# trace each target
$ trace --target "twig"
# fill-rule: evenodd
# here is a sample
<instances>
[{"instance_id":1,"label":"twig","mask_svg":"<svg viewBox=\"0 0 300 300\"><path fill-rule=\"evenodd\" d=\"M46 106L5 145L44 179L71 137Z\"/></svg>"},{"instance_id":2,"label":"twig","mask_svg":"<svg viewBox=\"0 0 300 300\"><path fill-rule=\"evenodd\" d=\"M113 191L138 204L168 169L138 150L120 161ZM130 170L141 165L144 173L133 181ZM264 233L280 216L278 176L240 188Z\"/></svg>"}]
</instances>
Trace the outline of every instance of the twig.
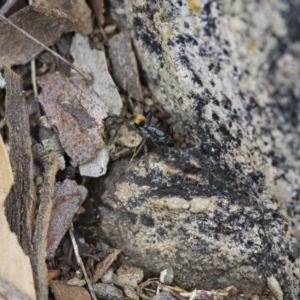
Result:
<instances>
[{"instance_id":1,"label":"twig","mask_svg":"<svg viewBox=\"0 0 300 300\"><path fill-rule=\"evenodd\" d=\"M91 76L87 74L83 71L77 68L72 64L64 58L54 51L45 45L35 38L25 31L15 24L13 23L7 18L4 15L0 14L0 19L6 23L13 27L17 30L22 33L28 38L30 39L43 48L59 59L65 63L80 74L82 77L89 81L93 80L92 79Z\"/></svg>"},{"instance_id":2,"label":"twig","mask_svg":"<svg viewBox=\"0 0 300 300\"><path fill-rule=\"evenodd\" d=\"M75 238L74 233L74 229L73 224L72 222L69 228L69 232L73 247L77 262L80 266L82 270L90 292L91 296L93 300L97 300L97 298L94 291L91 283L86 271L85 267L81 258L79 254L78 247Z\"/></svg>"}]
</instances>

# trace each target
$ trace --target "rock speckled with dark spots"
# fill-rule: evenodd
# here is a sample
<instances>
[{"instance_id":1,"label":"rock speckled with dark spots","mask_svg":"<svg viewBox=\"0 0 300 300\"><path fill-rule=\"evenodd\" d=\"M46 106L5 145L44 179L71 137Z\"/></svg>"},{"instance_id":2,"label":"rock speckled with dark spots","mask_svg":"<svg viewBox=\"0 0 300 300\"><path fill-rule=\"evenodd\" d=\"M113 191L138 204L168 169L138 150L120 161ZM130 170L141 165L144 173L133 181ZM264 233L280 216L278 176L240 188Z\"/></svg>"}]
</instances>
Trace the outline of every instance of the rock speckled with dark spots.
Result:
<instances>
[{"instance_id":1,"label":"rock speckled with dark spots","mask_svg":"<svg viewBox=\"0 0 300 300\"><path fill-rule=\"evenodd\" d=\"M164 257L182 262L180 268L181 279L191 283L202 282L211 286L230 282L239 277L231 275L237 271L244 279L239 280L242 287L261 287L267 280L260 268L271 271L281 285L286 299L300 299L299 279L300 275L299 240L300 220L300 84L300 58L299 4L292 0L252 1L248 2L232 1L223 2L198 0L176 1L124 1L110 0L112 12L120 25L130 31L140 64L149 87L155 97L172 115L174 123L179 120L185 124L193 146L200 149L199 157L205 156L210 165L210 169L216 168L226 173L221 182L218 194L227 198L222 207L218 201L214 202L215 206L211 213L203 212L208 224L198 215L188 215L188 210L179 213L181 227L176 233L180 238L182 250L177 249L179 241L175 241L172 253L169 239L165 246L169 251L149 249L145 255ZM217 258L210 252L220 242L203 237L214 231L212 224L223 217L228 223L239 221L246 235L242 240L245 246L227 246L218 250ZM159 218L152 214L152 226L144 226L139 212L133 237L143 232L143 239L150 244L157 242L153 229L167 230L166 236L172 235L170 227L173 222L170 217ZM177 175L172 177L168 187L161 187L161 193L165 193L167 197L181 197L186 193ZM228 184L234 185L236 190L248 196L241 202L237 211L225 207L234 204L232 192L225 194ZM144 195L127 199L123 208L131 213L145 201ZM161 184L163 175L158 169L147 175L148 180L155 177ZM129 187L143 195L150 192L137 181L135 187ZM194 192L209 197L199 186L194 186ZM188 231L197 226L201 237ZM236 239L242 232L236 229L236 234L225 238ZM191 238L199 242L187 248ZM143 209L144 216L149 216L149 209ZM124 227L121 234L128 235ZM199 271L197 276L190 270ZM253 236L248 238L248 229ZM188 260L180 257L188 255Z\"/></svg>"}]
</instances>

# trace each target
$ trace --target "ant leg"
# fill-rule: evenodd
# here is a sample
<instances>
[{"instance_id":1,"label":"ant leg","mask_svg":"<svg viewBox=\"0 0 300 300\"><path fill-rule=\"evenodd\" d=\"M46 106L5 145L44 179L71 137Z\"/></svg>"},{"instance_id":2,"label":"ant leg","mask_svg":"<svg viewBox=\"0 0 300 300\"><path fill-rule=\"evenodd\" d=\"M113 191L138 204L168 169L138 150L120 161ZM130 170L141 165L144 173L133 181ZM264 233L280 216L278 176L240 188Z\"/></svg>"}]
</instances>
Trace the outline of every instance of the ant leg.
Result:
<instances>
[{"instance_id":1,"label":"ant leg","mask_svg":"<svg viewBox=\"0 0 300 300\"><path fill-rule=\"evenodd\" d=\"M151 122L152 116L153 114L151 108L148 112L144 111L143 114L147 117L149 114L149 120L148 118L147 124L148 126Z\"/></svg>"},{"instance_id":2,"label":"ant leg","mask_svg":"<svg viewBox=\"0 0 300 300\"><path fill-rule=\"evenodd\" d=\"M129 165L131 164L134 158L135 157L136 157L141 150L145 143L147 138L145 137L144 137L138 148L134 153L132 156L131 161L130 159Z\"/></svg>"},{"instance_id":3,"label":"ant leg","mask_svg":"<svg viewBox=\"0 0 300 300\"><path fill-rule=\"evenodd\" d=\"M147 145L148 144L144 143L144 148L145 162L145 167L147 173L149 169L148 152Z\"/></svg>"}]
</instances>

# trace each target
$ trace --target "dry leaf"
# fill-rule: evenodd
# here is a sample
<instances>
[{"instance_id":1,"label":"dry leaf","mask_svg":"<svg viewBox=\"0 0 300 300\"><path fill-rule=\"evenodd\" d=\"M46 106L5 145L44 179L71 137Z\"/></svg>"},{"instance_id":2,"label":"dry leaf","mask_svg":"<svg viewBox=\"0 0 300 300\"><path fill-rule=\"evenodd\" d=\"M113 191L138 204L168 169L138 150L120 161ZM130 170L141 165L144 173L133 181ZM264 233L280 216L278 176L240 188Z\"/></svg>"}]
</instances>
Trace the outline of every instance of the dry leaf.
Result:
<instances>
[{"instance_id":1,"label":"dry leaf","mask_svg":"<svg viewBox=\"0 0 300 300\"><path fill-rule=\"evenodd\" d=\"M35 188L33 178L33 161L31 149L31 141L29 123L29 119L26 102L23 93L23 83L21 77L12 71L9 67L5 67L6 93L6 120L9 130L10 160L14 177L15 185L9 194L5 203L6 209L6 215L12 231L16 234L25 253L31 256L32 252L32 242L33 226L36 200Z\"/></svg>"},{"instance_id":2,"label":"dry leaf","mask_svg":"<svg viewBox=\"0 0 300 300\"><path fill-rule=\"evenodd\" d=\"M42 92L39 96L39 100L42 105L45 112L50 121L57 129L60 141L67 154L72 158L72 163L74 166L86 163L90 161L96 157L96 150L104 148L105 145L103 140L104 130L103 120L107 115L107 109L98 96L91 88L78 81L73 80L60 74L47 74L38 79L38 83L42 88Z\"/></svg>"},{"instance_id":3,"label":"dry leaf","mask_svg":"<svg viewBox=\"0 0 300 300\"><path fill-rule=\"evenodd\" d=\"M138 101L141 101L143 97L142 92L139 76L136 58L132 48L130 37L128 33L124 31L114 36L109 40L109 58L111 62L113 71L113 77L117 84L124 90L128 92L129 96L133 98Z\"/></svg>"},{"instance_id":4,"label":"dry leaf","mask_svg":"<svg viewBox=\"0 0 300 300\"><path fill-rule=\"evenodd\" d=\"M88 6L85 0L53 0L49 1L47 0L34 0L34 4L40 6L57 9L61 11L78 20L78 24L74 31L78 31L85 35L89 35L93 30L92 26L92 22L91 11Z\"/></svg>"},{"instance_id":5,"label":"dry leaf","mask_svg":"<svg viewBox=\"0 0 300 300\"><path fill-rule=\"evenodd\" d=\"M70 286L64 281L50 281L49 284L50 288L53 293L56 300L90 300L91 298L89 294L85 288L81 287Z\"/></svg>"},{"instance_id":6,"label":"dry leaf","mask_svg":"<svg viewBox=\"0 0 300 300\"><path fill-rule=\"evenodd\" d=\"M76 21L64 13L54 9L48 9L43 7L27 6L10 17L11 21L30 34L44 44L48 46L53 44L64 32L74 31L75 27ZM31 60L44 49L25 36L24 34L0 20L0 69L5 64L15 65L16 64L25 64Z\"/></svg>"},{"instance_id":7,"label":"dry leaf","mask_svg":"<svg viewBox=\"0 0 300 300\"><path fill-rule=\"evenodd\" d=\"M0 172L1 176L0 185L0 253L1 260L0 269L0 294L7 297L7 299L14 299L10 293L13 292L16 297L15 288L28 297L24 297L24 299L36 299L33 276L29 258L23 251L18 242L16 235L10 231L5 214L4 202L13 184L13 176L9 160L1 135L0 136Z\"/></svg>"},{"instance_id":8,"label":"dry leaf","mask_svg":"<svg viewBox=\"0 0 300 300\"><path fill-rule=\"evenodd\" d=\"M107 170L107 166L109 161L109 154L107 148L103 148L105 149L98 150L96 154L96 157L91 161L87 163L79 165L79 169L81 176L98 177L106 174Z\"/></svg>"},{"instance_id":9,"label":"dry leaf","mask_svg":"<svg viewBox=\"0 0 300 300\"><path fill-rule=\"evenodd\" d=\"M107 271L110 267L113 262L117 259L122 250L118 249L110 249L109 251L111 252L104 261L97 264L93 275L92 282L94 283L98 281Z\"/></svg>"},{"instance_id":10,"label":"dry leaf","mask_svg":"<svg viewBox=\"0 0 300 300\"><path fill-rule=\"evenodd\" d=\"M86 188L77 184L76 182L68 179L65 179L63 183L57 183L55 187L55 193L53 203L53 205L47 239L48 240L47 249L47 259L52 259L59 244L69 227L72 221L74 215L85 199L88 192Z\"/></svg>"},{"instance_id":11,"label":"dry leaf","mask_svg":"<svg viewBox=\"0 0 300 300\"><path fill-rule=\"evenodd\" d=\"M72 44L70 52L74 59L74 65L85 72L92 75L93 79L93 83L92 85L94 90L101 98L108 108L110 115L119 115L122 107L122 101L116 86L111 77L107 69L106 59L104 51L95 50L91 50L89 45L88 38L83 36L79 34L75 34ZM75 72L71 71L74 77L79 77Z\"/></svg>"}]
</instances>

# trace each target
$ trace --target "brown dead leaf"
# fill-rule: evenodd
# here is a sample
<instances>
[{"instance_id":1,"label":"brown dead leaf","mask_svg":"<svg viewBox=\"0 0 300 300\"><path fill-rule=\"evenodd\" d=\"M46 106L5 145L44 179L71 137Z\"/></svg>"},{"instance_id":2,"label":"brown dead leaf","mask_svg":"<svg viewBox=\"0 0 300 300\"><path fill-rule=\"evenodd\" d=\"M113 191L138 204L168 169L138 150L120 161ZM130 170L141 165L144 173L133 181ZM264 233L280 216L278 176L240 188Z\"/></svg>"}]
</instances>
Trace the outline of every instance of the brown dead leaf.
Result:
<instances>
[{"instance_id":1,"label":"brown dead leaf","mask_svg":"<svg viewBox=\"0 0 300 300\"><path fill-rule=\"evenodd\" d=\"M52 259L54 255L55 251L70 225L74 215L85 199L88 192L86 188L77 184L76 182L68 179L66 179L61 183L57 183L55 187L55 193L53 203L53 207L48 231L47 242L47 259Z\"/></svg>"},{"instance_id":2,"label":"brown dead leaf","mask_svg":"<svg viewBox=\"0 0 300 300\"><path fill-rule=\"evenodd\" d=\"M76 21L64 13L54 9L48 9L43 7L31 6L27 6L10 17L11 21L30 34L44 44L48 46L53 44L64 32L74 31L75 27ZM0 69L5 64L15 65L16 64L25 64L31 60L44 49L32 41L19 31L0 20Z\"/></svg>"},{"instance_id":3,"label":"brown dead leaf","mask_svg":"<svg viewBox=\"0 0 300 300\"><path fill-rule=\"evenodd\" d=\"M127 32L124 31L114 36L109 40L109 58L111 62L113 71L113 77L117 84L124 90L128 92L129 96L138 101L141 101L143 97L142 92L138 70L136 58L132 48L130 36Z\"/></svg>"},{"instance_id":4,"label":"brown dead leaf","mask_svg":"<svg viewBox=\"0 0 300 300\"><path fill-rule=\"evenodd\" d=\"M20 76L13 72L7 65L4 72L6 83L6 120L9 130L10 160L14 176L15 184L8 196L5 203L6 209L6 215L12 231L16 234L25 253L32 256L32 244L33 226L36 201L36 195L33 177L33 159L31 149L31 141L29 123L29 119L26 102L23 93L23 82Z\"/></svg>"},{"instance_id":5,"label":"brown dead leaf","mask_svg":"<svg viewBox=\"0 0 300 300\"><path fill-rule=\"evenodd\" d=\"M110 253L111 252L104 261L97 264L93 275L92 282L94 283L98 281L107 271L110 267L113 262L117 259L122 250L118 249L110 249Z\"/></svg>"},{"instance_id":6,"label":"brown dead leaf","mask_svg":"<svg viewBox=\"0 0 300 300\"><path fill-rule=\"evenodd\" d=\"M89 35L93 30L92 26L92 22L91 11L88 6L85 0L54 0L50 1L46 0L34 0L34 4L40 6L57 9L65 13L78 20L77 31L78 31L85 35Z\"/></svg>"},{"instance_id":7,"label":"brown dead leaf","mask_svg":"<svg viewBox=\"0 0 300 300\"><path fill-rule=\"evenodd\" d=\"M70 286L64 281L60 281L56 280L58 281L50 281L49 284L50 288L53 293L56 300L90 300L91 298L89 294L86 289L82 287Z\"/></svg>"},{"instance_id":8,"label":"brown dead leaf","mask_svg":"<svg viewBox=\"0 0 300 300\"><path fill-rule=\"evenodd\" d=\"M105 147L103 139L104 131L103 119L107 116L107 109L99 97L89 86L85 86L82 81L76 81L59 74L48 74L38 78L38 83L42 88L42 92L39 96L39 100L42 105L45 112L50 121L57 129L61 143L66 152L72 159L72 163L74 166L86 163L95 158L97 149L101 149Z\"/></svg>"},{"instance_id":9,"label":"brown dead leaf","mask_svg":"<svg viewBox=\"0 0 300 300\"><path fill-rule=\"evenodd\" d=\"M0 185L0 253L1 260L0 269L0 294L8 299L36 299L33 276L29 258L23 251L18 242L16 235L10 231L8 223L5 214L5 209L4 204L7 194L8 194L13 183L13 176L9 160L1 135L0 136L0 172L1 176ZM19 292L27 296L16 298Z\"/></svg>"},{"instance_id":10,"label":"brown dead leaf","mask_svg":"<svg viewBox=\"0 0 300 300\"><path fill-rule=\"evenodd\" d=\"M88 38L83 36L79 34L75 34L70 51L74 59L74 65L85 72L92 75L93 79L92 86L94 90L99 96L108 108L110 115L119 115L122 108L122 101L120 95L116 86L109 73L107 68L105 52L90 48ZM75 72L71 71L73 75L73 78L78 78L78 80L82 80Z\"/></svg>"},{"instance_id":11,"label":"brown dead leaf","mask_svg":"<svg viewBox=\"0 0 300 300\"><path fill-rule=\"evenodd\" d=\"M98 20L101 25L103 25L105 23L104 8L104 0L91 0L91 4Z\"/></svg>"}]
</instances>

